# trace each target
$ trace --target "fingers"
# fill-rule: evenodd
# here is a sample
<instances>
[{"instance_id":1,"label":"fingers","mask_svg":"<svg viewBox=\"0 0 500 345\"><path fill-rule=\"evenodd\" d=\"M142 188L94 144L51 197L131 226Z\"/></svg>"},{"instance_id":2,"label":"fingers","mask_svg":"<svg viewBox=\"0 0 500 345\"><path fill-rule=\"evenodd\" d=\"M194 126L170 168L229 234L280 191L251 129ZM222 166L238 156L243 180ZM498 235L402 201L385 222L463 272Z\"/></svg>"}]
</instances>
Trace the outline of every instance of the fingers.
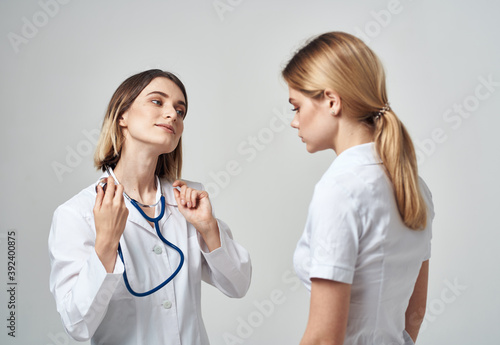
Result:
<instances>
[{"instance_id":1,"label":"fingers","mask_svg":"<svg viewBox=\"0 0 500 345\"><path fill-rule=\"evenodd\" d=\"M110 175L107 180L107 186L106 191L104 197L104 201L109 202L111 202L112 201L114 196L115 196L115 191L116 187L113 179Z\"/></svg>"},{"instance_id":2,"label":"fingers","mask_svg":"<svg viewBox=\"0 0 500 345\"><path fill-rule=\"evenodd\" d=\"M174 192L174 196L178 205L181 204L180 195L180 191L178 189L174 188L173 190Z\"/></svg>"},{"instance_id":3,"label":"fingers","mask_svg":"<svg viewBox=\"0 0 500 345\"><path fill-rule=\"evenodd\" d=\"M100 184L97 188L96 204L94 207L94 218L96 230L96 247L97 245L97 237L101 242L117 244L124 230L128 216L128 209L125 203L123 195L123 186L114 184L114 181L111 177L107 179L107 187L105 192Z\"/></svg>"},{"instance_id":4,"label":"fingers","mask_svg":"<svg viewBox=\"0 0 500 345\"><path fill-rule=\"evenodd\" d=\"M124 199L123 195L124 189L122 185L115 185L114 180L110 175L109 177L102 179L106 181L106 185L104 189L101 184L102 183L98 183L96 187L96 192L97 192L95 205L94 208L94 213L100 210L104 204L110 205L114 204L118 205L124 203Z\"/></svg>"},{"instance_id":5,"label":"fingers","mask_svg":"<svg viewBox=\"0 0 500 345\"><path fill-rule=\"evenodd\" d=\"M198 191L194 190L195 189L188 188L186 191L186 199L187 205L189 208L194 207L196 207L197 203L197 199Z\"/></svg>"},{"instance_id":6,"label":"fingers","mask_svg":"<svg viewBox=\"0 0 500 345\"><path fill-rule=\"evenodd\" d=\"M184 181L177 180L173 183L174 191L174 195L176 199L177 203L188 208L196 208L198 205L200 200L208 196L208 192L198 190L188 187Z\"/></svg>"},{"instance_id":7,"label":"fingers","mask_svg":"<svg viewBox=\"0 0 500 345\"><path fill-rule=\"evenodd\" d=\"M179 189L175 189L177 196L178 196L177 200L178 204L180 200L180 205L187 207L191 207L187 205L187 200L188 200L186 195L187 193L190 194L189 190L191 189L185 184L184 184L180 186L180 192Z\"/></svg>"},{"instance_id":8,"label":"fingers","mask_svg":"<svg viewBox=\"0 0 500 345\"><path fill-rule=\"evenodd\" d=\"M185 182L181 180L177 180L173 183L173 187L179 187L186 186L186 182Z\"/></svg>"},{"instance_id":9,"label":"fingers","mask_svg":"<svg viewBox=\"0 0 500 345\"><path fill-rule=\"evenodd\" d=\"M174 195L176 199L176 201L178 205L187 206L186 199L186 189L188 188L185 182L180 180L176 180L173 184L174 190Z\"/></svg>"},{"instance_id":10,"label":"fingers","mask_svg":"<svg viewBox=\"0 0 500 345\"><path fill-rule=\"evenodd\" d=\"M122 203L124 198L123 195L124 191L124 187L121 184L116 186L115 192L113 200L118 203Z\"/></svg>"},{"instance_id":11,"label":"fingers","mask_svg":"<svg viewBox=\"0 0 500 345\"><path fill-rule=\"evenodd\" d=\"M204 198L208 198L209 197L208 192L204 191L203 191L198 195L198 199L200 200Z\"/></svg>"},{"instance_id":12,"label":"fingers","mask_svg":"<svg viewBox=\"0 0 500 345\"><path fill-rule=\"evenodd\" d=\"M104 191L101 185L99 183L96 187L97 194L96 196L96 200L94 208L94 213L98 211L100 208L101 207L104 196Z\"/></svg>"}]
</instances>

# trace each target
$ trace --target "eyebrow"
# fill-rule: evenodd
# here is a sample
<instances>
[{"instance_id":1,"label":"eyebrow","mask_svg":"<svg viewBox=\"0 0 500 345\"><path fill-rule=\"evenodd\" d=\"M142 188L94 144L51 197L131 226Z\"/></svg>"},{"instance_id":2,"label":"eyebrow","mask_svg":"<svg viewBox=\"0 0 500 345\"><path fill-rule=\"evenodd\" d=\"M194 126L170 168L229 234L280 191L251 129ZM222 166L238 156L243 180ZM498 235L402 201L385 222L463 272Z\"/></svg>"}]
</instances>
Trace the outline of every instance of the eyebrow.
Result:
<instances>
[{"instance_id":1,"label":"eyebrow","mask_svg":"<svg viewBox=\"0 0 500 345\"><path fill-rule=\"evenodd\" d=\"M153 91L149 93L145 96L148 96L152 94L158 94L165 98L169 98L169 95L163 92L159 91ZM186 103L183 101L181 100L177 102L177 103L186 107Z\"/></svg>"}]
</instances>

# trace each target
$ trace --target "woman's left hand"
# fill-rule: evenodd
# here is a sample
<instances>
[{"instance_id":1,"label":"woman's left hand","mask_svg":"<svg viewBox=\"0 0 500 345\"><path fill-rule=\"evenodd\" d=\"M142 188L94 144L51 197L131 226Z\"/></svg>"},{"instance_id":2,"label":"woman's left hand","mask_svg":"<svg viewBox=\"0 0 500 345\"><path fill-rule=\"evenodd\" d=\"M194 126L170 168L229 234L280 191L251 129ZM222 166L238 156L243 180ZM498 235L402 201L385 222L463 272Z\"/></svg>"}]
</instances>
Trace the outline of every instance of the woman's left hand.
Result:
<instances>
[{"instance_id":1,"label":"woman's left hand","mask_svg":"<svg viewBox=\"0 0 500 345\"><path fill-rule=\"evenodd\" d=\"M202 236L207 244L210 251L219 247L220 247L220 242L219 231L216 219L212 216L212 206L207 192L198 190L188 187L184 181L176 180L173 184L174 190L174 194L179 210L189 223L191 223ZM180 191L176 188L176 187L180 187Z\"/></svg>"}]
</instances>

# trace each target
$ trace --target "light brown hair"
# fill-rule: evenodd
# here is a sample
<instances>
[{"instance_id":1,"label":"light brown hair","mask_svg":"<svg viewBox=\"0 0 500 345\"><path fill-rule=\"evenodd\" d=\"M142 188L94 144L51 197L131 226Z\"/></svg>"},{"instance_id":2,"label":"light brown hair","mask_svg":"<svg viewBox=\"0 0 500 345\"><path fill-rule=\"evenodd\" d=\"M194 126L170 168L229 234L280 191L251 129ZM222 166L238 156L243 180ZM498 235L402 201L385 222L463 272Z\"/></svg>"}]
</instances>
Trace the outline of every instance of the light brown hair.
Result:
<instances>
[{"instance_id":1,"label":"light brown hair","mask_svg":"<svg viewBox=\"0 0 500 345\"><path fill-rule=\"evenodd\" d=\"M186 104L186 114L187 116L188 103L187 94L184 86L177 76L172 73L156 69L152 69L134 75L125 80L117 89L114 93L109 103L103 122L94 157L94 164L96 168L105 171L106 166L115 167L119 160L124 138L119 122L120 117L127 111L141 92L153 79L161 77L169 79L179 87L184 96ZM170 182L180 178L182 167L182 137L173 152L165 154L159 156L155 172L157 176L167 178Z\"/></svg>"},{"instance_id":2,"label":"light brown hair","mask_svg":"<svg viewBox=\"0 0 500 345\"><path fill-rule=\"evenodd\" d=\"M403 221L410 228L416 230L424 229L427 221L427 207L420 190L417 164L414 146L407 130L391 108L381 116L377 116L388 102L384 69L379 59L371 49L359 39L352 35L341 32L330 32L315 37L298 50L282 71L282 76L290 87L313 99L321 99L324 95L324 91L328 88L337 92L341 99L342 111L373 129L375 146L394 188L397 205Z\"/></svg>"}]
</instances>

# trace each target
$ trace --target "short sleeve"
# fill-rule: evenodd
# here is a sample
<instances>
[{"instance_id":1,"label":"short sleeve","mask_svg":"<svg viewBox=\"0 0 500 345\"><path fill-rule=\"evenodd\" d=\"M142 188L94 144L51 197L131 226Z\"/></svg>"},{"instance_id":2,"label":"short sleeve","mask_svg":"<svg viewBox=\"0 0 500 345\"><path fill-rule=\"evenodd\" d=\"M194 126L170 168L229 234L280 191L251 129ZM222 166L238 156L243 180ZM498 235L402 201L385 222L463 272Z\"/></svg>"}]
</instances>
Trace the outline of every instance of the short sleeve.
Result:
<instances>
[{"instance_id":1,"label":"short sleeve","mask_svg":"<svg viewBox=\"0 0 500 345\"><path fill-rule=\"evenodd\" d=\"M309 278L320 278L352 284L358 254L359 240L361 228L360 221L355 203L348 190L338 183L317 186L310 206L307 224L311 235L310 242L310 258L311 265Z\"/></svg>"}]
</instances>

